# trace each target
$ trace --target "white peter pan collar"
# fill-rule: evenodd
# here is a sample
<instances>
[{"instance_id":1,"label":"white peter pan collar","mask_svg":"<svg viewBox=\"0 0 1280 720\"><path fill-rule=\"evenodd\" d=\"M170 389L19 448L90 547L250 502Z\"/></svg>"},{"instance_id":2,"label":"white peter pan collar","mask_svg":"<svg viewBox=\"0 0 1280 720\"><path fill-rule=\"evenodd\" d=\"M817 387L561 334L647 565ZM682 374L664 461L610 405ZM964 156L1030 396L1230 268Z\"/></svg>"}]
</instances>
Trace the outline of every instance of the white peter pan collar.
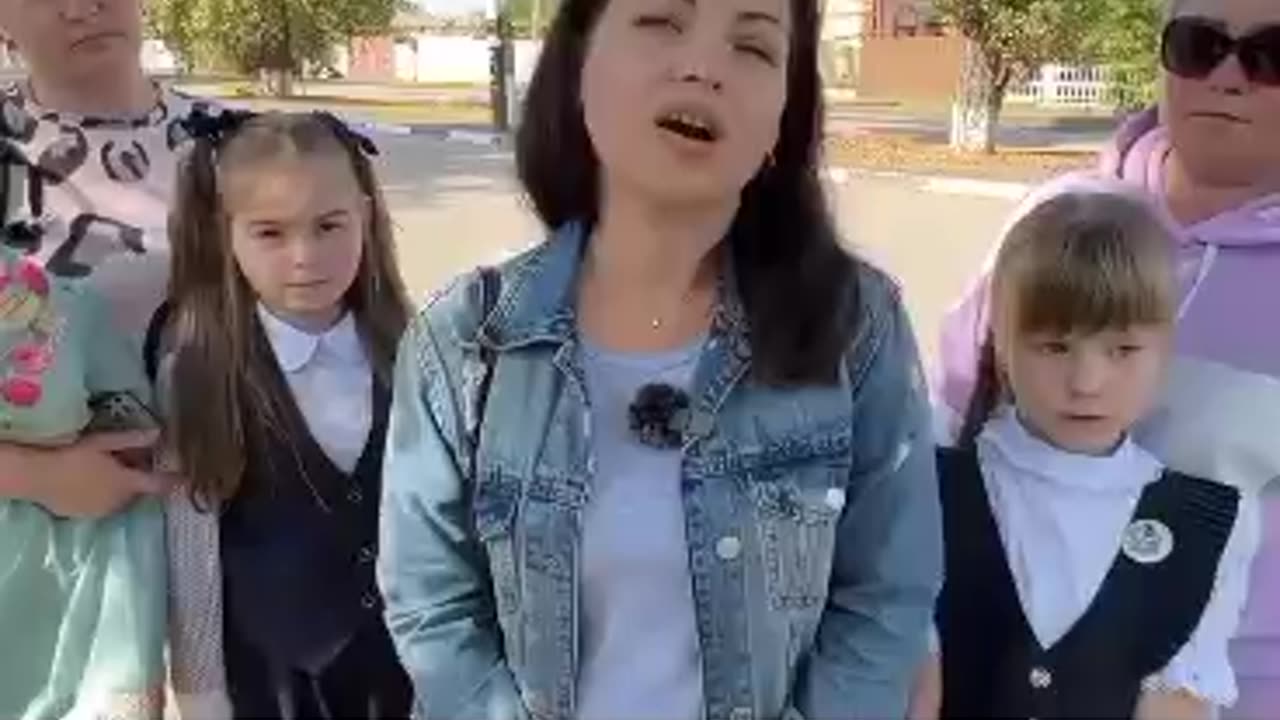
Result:
<instances>
[{"instance_id":1,"label":"white peter pan collar","mask_svg":"<svg viewBox=\"0 0 1280 720\"><path fill-rule=\"evenodd\" d=\"M322 347L342 362L354 365L365 363L364 349L352 315L347 312L337 324L320 334L313 334L300 329L277 317L259 302L257 312L265 333L282 370L286 373L297 373L310 363Z\"/></svg>"}]
</instances>

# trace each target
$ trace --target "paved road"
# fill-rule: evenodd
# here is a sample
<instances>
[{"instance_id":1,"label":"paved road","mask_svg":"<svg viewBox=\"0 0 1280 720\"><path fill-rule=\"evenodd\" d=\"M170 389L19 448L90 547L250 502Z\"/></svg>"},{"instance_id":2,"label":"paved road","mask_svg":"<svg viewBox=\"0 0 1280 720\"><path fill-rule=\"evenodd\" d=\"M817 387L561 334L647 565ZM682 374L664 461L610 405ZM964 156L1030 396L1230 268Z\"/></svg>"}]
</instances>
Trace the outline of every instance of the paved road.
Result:
<instances>
[{"instance_id":1,"label":"paved road","mask_svg":"<svg viewBox=\"0 0 1280 720\"><path fill-rule=\"evenodd\" d=\"M398 228L402 263L410 290L419 298L476 264L494 262L537 241L541 232L518 191L509 154L497 148L428 137L380 135L383 152L383 180ZM1020 190L1015 186L850 174L831 184L830 193L842 231L854 249L896 275L905 287L907 302L927 359L934 356L939 319L947 306L962 290L987 253L994 236Z\"/></svg>"},{"instance_id":2,"label":"paved road","mask_svg":"<svg viewBox=\"0 0 1280 720\"><path fill-rule=\"evenodd\" d=\"M1008 109L997 133L997 143L1004 147L1025 147L1067 149L1095 149L1107 140L1116 121L1104 115L1091 116L1078 114L1056 115L1014 106ZM949 136L949 113L947 109L910 105L854 103L832 98L828 105L828 132L839 135L888 132L912 135L932 142L945 143ZM424 85L310 81L294 87L298 97L312 97L323 106L326 99L339 97L349 101L437 104L444 103L483 104L488 102L488 89L481 87L444 87ZM226 87L215 83L188 82L181 84L184 90L199 95L219 92ZM356 120L373 118L377 111L357 111L345 103L329 106L334 111ZM414 127L423 134L438 134L448 129L434 123ZM490 129L485 125L473 125L466 129L483 132Z\"/></svg>"},{"instance_id":3,"label":"paved road","mask_svg":"<svg viewBox=\"0 0 1280 720\"><path fill-rule=\"evenodd\" d=\"M1049 118L1016 117L1003 120L996 133L997 144L1003 148L1095 152L1104 146L1113 133L1117 122L1110 118ZM907 135L932 144L948 144L950 131L949 118L908 110L882 109L834 109L829 111L825 129L832 136L855 136L869 134ZM480 135L492 133L490 126L484 123L454 124L433 122L424 124L399 124L401 131L438 137L454 131ZM331 110L353 122L379 124L376 113L334 105Z\"/></svg>"}]
</instances>

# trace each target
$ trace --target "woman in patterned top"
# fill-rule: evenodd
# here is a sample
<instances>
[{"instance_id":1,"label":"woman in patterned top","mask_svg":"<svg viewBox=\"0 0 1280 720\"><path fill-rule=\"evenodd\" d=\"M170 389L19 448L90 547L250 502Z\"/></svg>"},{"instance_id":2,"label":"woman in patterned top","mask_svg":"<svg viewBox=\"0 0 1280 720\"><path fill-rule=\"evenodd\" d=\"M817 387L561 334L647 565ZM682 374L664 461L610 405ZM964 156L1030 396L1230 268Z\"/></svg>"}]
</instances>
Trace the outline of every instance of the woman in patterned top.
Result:
<instances>
[{"instance_id":1,"label":"woman in patterned top","mask_svg":"<svg viewBox=\"0 0 1280 720\"><path fill-rule=\"evenodd\" d=\"M0 93L0 155L8 166L0 215L4 244L40 263L54 277L82 278L105 299L111 317L129 341L127 351L138 361L143 331L166 288L168 271L167 212L176 170L176 150L185 137L176 121L187 115L192 102L160 88L145 76L139 59L142 31L140 0L0 0L0 28L18 47L28 67L28 76ZM149 473L129 468L117 460L112 452L151 445L153 431L86 435L58 449L37 449L0 441L0 498L30 502L62 517L107 518L142 495L163 491L162 484Z\"/></svg>"},{"instance_id":2,"label":"woman in patterned top","mask_svg":"<svg viewBox=\"0 0 1280 720\"><path fill-rule=\"evenodd\" d=\"M6 648L0 655L0 717L27 720L108 716L122 720L143 720L159 715L164 675L163 655L166 623L166 578L163 504L150 496L104 518L63 518L30 501L0 498L0 633ZM150 390L141 362L120 334L103 330L103 300L82 281L55 277L13 248L0 245L0 441L22 444L33 451L64 446L87 434L154 427L148 405ZM122 453L120 460L140 469L149 466L149 453Z\"/></svg>"}]
</instances>

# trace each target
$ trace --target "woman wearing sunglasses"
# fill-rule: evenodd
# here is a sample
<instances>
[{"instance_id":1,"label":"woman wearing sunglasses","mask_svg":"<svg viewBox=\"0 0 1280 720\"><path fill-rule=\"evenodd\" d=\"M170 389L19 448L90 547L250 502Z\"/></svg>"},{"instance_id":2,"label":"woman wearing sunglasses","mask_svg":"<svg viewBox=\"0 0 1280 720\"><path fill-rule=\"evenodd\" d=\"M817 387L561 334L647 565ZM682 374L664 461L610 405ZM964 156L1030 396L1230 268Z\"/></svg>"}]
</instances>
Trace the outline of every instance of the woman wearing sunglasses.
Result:
<instances>
[{"instance_id":1,"label":"woman wearing sunglasses","mask_svg":"<svg viewBox=\"0 0 1280 720\"><path fill-rule=\"evenodd\" d=\"M1100 171L1144 188L1157 197L1179 228L1178 271L1182 289L1178 333L1178 357L1170 370L1169 387L1161 406L1137 437L1177 471L1233 483L1248 491L1241 512L1262 514L1262 535L1244 539L1258 549L1241 625L1229 651L1236 678L1188 677L1184 687L1167 688L1207 713L1208 705L1233 706L1227 717L1242 720L1275 718L1280 707L1280 479L1280 323L1275 314L1280 308L1280 3L1275 0L1173 0L1161 35L1162 104L1127 121L1100 163ZM982 281L944 323L938 408L956 420L969 401L975 375L979 342L986 334L986 284ZM1225 653L1228 648L1200 648L1199 653Z\"/></svg>"}]
</instances>

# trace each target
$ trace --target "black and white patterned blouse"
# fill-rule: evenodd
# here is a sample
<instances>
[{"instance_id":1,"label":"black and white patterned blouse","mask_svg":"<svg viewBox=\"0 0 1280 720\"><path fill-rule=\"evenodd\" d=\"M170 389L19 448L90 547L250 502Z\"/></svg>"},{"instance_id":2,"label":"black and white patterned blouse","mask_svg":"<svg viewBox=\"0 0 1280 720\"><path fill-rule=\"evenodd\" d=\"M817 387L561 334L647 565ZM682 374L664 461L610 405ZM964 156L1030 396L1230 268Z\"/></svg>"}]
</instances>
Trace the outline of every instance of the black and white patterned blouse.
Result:
<instances>
[{"instance_id":1,"label":"black and white patterned blouse","mask_svg":"<svg viewBox=\"0 0 1280 720\"><path fill-rule=\"evenodd\" d=\"M140 339L154 310L162 300L168 280L170 256L166 228L179 154L189 139L179 121L201 102L157 86L155 107L143 117L88 117L46 110L31 98L27 83L16 83L0 92L0 151L3 155L0 189L4 198L0 236L5 244L34 256L55 276L89 278L109 304L121 331Z\"/></svg>"}]
</instances>

